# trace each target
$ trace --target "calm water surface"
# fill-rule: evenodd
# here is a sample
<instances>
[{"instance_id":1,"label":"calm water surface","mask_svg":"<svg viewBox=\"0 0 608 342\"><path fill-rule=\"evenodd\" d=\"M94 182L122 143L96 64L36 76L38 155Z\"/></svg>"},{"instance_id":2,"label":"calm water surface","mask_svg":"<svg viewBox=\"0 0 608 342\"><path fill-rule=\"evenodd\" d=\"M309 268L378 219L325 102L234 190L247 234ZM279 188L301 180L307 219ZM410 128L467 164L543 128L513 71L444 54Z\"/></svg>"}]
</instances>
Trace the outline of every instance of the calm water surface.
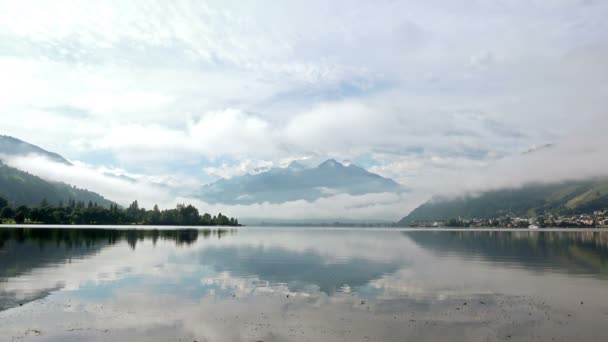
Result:
<instances>
[{"instance_id":1,"label":"calm water surface","mask_svg":"<svg viewBox=\"0 0 608 342\"><path fill-rule=\"evenodd\" d=\"M440 231L274 228L243 228L236 230L75 229L76 228L0 228L0 341L407 341L606 341L608 336L608 231Z\"/></svg>"}]
</instances>

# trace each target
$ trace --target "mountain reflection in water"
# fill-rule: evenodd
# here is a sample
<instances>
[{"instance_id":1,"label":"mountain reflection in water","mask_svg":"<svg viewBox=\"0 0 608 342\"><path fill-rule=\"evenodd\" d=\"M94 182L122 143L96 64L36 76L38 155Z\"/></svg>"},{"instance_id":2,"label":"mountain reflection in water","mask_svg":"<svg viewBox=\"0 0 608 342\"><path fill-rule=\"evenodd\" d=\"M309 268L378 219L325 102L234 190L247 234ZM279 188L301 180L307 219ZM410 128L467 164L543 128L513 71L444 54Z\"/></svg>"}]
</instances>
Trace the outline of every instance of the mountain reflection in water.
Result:
<instances>
[{"instance_id":1,"label":"mountain reflection in water","mask_svg":"<svg viewBox=\"0 0 608 342\"><path fill-rule=\"evenodd\" d=\"M472 231L415 231L402 233L421 246L445 256L456 255L466 258L481 257L488 261L508 263L515 263L522 267L538 271L550 269L554 271L569 273L587 274L596 277L608 277L608 232L588 231Z\"/></svg>"},{"instance_id":2,"label":"mountain reflection in water","mask_svg":"<svg viewBox=\"0 0 608 342\"><path fill-rule=\"evenodd\" d=\"M0 340L136 340L263 341L308 340L342 341L347 340L453 340L525 340L533 337L542 340L600 340L606 337L602 328L608 320L607 277L608 231L427 231L395 230L243 228L236 230L160 229L133 227L94 229L30 227L26 228L0 228L0 322Z\"/></svg>"}]
</instances>

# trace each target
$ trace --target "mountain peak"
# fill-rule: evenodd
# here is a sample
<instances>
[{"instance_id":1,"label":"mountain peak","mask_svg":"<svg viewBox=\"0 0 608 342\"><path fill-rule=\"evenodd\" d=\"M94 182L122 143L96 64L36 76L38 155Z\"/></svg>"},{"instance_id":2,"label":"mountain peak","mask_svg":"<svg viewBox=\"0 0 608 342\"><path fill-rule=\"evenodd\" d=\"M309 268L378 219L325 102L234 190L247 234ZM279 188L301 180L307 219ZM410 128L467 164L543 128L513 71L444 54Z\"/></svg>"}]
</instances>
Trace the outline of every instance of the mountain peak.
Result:
<instances>
[{"instance_id":1,"label":"mountain peak","mask_svg":"<svg viewBox=\"0 0 608 342\"><path fill-rule=\"evenodd\" d=\"M292 161L287 167L288 169L295 170L301 170L306 168L305 166L300 163L296 161Z\"/></svg>"},{"instance_id":2,"label":"mountain peak","mask_svg":"<svg viewBox=\"0 0 608 342\"><path fill-rule=\"evenodd\" d=\"M253 175L234 177L228 180L217 181L203 187L199 193L200 197L208 203L241 204L264 203L281 203L300 200L313 201L323 197L328 197L339 193L355 195L388 192L400 192L404 189L396 182L352 165L347 166L333 159L328 159L317 167L309 168L293 161L287 168L275 169Z\"/></svg>"},{"instance_id":3,"label":"mountain peak","mask_svg":"<svg viewBox=\"0 0 608 342\"><path fill-rule=\"evenodd\" d=\"M325 161L318 166L318 168L329 168L344 167L344 165L332 158Z\"/></svg>"},{"instance_id":4,"label":"mountain peak","mask_svg":"<svg viewBox=\"0 0 608 342\"><path fill-rule=\"evenodd\" d=\"M16 138L10 136L0 135L0 154L11 155L15 156L20 155L37 154L48 158L54 161L68 165L71 165L71 163L60 155L56 153L45 150L35 145L26 142Z\"/></svg>"}]
</instances>

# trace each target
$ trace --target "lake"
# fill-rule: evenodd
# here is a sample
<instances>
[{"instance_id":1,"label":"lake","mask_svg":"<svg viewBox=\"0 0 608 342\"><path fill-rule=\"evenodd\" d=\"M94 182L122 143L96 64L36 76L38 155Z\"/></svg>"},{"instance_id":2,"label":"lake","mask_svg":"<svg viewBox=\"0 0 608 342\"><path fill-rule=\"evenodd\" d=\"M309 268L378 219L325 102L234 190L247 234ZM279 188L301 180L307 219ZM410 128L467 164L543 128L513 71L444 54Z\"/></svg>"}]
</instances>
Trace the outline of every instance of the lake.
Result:
<instances>
[{"instance_id":1,"label":"lake","mask_svg":"<svg viewBox=\"0 0 608 342\"><path fill-rule=\"evenodd\" d=\"M265 228L246 227L228 230L166 229L150 227L134 229L57 227L20 228L0 227L0 341L382 341L600 341L608 338L608 230L555 230L549 231L338 229Z\"/></svg>"}]
</instances>

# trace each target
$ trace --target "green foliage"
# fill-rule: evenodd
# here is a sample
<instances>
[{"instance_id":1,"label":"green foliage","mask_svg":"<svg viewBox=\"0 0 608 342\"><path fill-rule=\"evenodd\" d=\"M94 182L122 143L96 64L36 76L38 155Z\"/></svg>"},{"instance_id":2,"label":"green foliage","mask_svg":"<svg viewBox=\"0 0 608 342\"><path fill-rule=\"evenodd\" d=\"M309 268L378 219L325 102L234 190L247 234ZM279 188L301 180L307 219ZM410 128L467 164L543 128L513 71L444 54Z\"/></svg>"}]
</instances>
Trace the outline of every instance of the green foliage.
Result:
<instances>
[{"instance_id":1,"label":"green foliage","mask_svg":"<svg viewBox=\"0 0 608 342\"><path fill-rule=\"evenodd\" d=\"M522 217L541 215L548 213L557 214L572 214L591 213L596 210L608 209L608 178L600 178L582 181L576 181L548 184L531 184L520 188L489 191L480 194L450 199L434 199L418 207L398 223L402 225L409 225L417 221L446 221L456 217L467 218L489 219L508 215Z\"/></svg>"},{"instance_id":2,"label":"green foliage","mask_svg":"<svg viewBox=\"0 0 608 342\"><path fill-rule=\"evenodd\" d=\"M466 225L466 223L460 219L452 218L448 220L446 224L449 227L465 227Z\"/></svg>"},{"instance_id":3,"label":"green foliage","mask_svg":"<svg viewBox=\"0 0 608 342\"><path fill-rule=\"evenodd\" d=\"M27 219L28 223L55 224L110 225L125 224L169 225L180 226L238 226L238 220L220 214L213 218L207 213L200 215L198 209L191 205L180 204L174 209L160 211L157 205L151 211L140 207L135 200L125 211L114 204L107 208L102 207L93 202L89 203L85 206L84 202L70 200L67 206L56 206L42 205L35 207L28 207L22 206L14 210L9 207L3 208L0 215L5 220L13 219L16 223L24 223Z\"/></svg>"},{"instance_id":4,"label":"green foliage","mask_svg":"<svg viewBox=\"0 0 608 342\"><path fill-rule=\"evenodd\" d=\"M4 207L0 212L0 219L7 220L13 218L15 213L13 209L10 207Z\"/></svg>"},{"instance_id":5,"label":"green foliage","mask_svg":"<svg viewBox=\"0 0 608 342\"><path fill-rule=\"evenodd\" d=\"M23 211L19 211L15 214L14 219L17 224L21 224L24 223L25 219L25 213Z\"/></svg>"},{"instance_id":6,"label":"green foliage","mask_svg":"<svg viewBox=\"0 0 608 342\"><path fill-rule=\"evenodd\" d=\"M96 193L74 187L64 183L49 182L26 172L10 167L0 162L0 197L6 199L8 203L14 206L22 205L33 206L39 205L44 199L47 205L57 205L60 203L67 203L70 201L80 201L97 203L104 207L108 207L113 203Z\"/></svg>"}]
</instances>

